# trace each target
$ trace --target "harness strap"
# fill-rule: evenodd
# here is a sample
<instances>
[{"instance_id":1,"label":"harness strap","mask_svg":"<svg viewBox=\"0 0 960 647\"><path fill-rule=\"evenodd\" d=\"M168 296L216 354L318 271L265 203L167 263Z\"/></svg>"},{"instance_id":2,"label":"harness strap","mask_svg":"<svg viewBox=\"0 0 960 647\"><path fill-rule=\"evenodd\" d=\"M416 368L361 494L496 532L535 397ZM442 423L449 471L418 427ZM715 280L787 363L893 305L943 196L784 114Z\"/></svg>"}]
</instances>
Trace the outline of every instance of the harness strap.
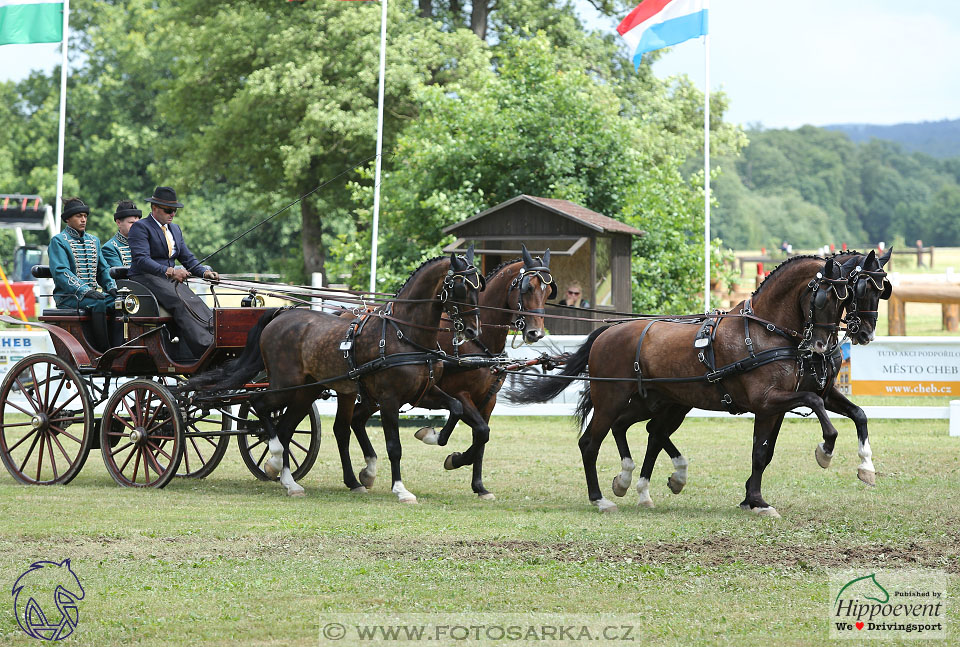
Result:
<instances>
[{"instance_id":1,"label":"harness strap","mask_svg":"<svg viewBox=\"0 0 960 647\"><path fill-rule=\"evenodd\" d=\"M646 390L644 386L644 381L640 365L640 360L642 344L644 339L654 322L651 322L641 333L638 341L635 355L635 359L633 367L636 374L636 379L639 393L642 398L646 398Z\"/></svg>"}]
</instances>

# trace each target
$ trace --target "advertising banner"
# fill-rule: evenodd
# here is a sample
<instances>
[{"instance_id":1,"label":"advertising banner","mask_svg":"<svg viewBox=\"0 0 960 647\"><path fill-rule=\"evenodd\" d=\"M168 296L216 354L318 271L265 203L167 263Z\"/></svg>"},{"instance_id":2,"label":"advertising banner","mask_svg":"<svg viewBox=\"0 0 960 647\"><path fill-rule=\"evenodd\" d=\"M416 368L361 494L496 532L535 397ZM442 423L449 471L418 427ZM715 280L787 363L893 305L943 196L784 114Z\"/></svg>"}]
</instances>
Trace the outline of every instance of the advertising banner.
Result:
<instances>
[{"instance_id":1,"label":"advertising banner","mask_svg":"<svg viewBox=\"0 0 960 647\"><path fill-rule=\"evenodd\" d=\"M852 346L851 373L851 389L853 395L918 396L948 396L960 394L960 337L879 337L867 346Z\"/></svg>"},{"instance_id":2,"label":"advertising banner","mask_svg":"<svg viewBox=\"0 0 960 647\"><path fill-rule=\"evenodd\" d=\"M36 299L33 288L35 283L29 282L14 282L10 284L12 288L18 304L28 318L37 316L35 307ZM0 284L0 311L7 313L14 317L18 317L19 313L16 305L13 301L5 285Z\"/></svg>"},{"instance_id":3,"label":"advertising banner","mask_svg":"<svg viewBox=\"0 0 960 647\"><path fill-rule=\"evenodd\" d=\"M21 359L29 355L37 353L53 353L54 349L48 333L42 330L36 330L28 331L24 329L9 328L0 331L0 380L12 366Z\"/></svg>"}]
</instances>

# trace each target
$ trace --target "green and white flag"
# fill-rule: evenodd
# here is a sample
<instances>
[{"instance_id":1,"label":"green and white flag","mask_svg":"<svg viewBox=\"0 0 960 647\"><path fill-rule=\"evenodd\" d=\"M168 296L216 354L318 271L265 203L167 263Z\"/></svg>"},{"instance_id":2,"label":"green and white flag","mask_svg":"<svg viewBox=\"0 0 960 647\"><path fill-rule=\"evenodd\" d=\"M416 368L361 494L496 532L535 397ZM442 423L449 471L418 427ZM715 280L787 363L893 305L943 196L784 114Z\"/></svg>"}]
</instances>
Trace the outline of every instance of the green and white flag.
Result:
<instances>
[{"instance_id":1,"label":"green and white flag","mask_svg":"<svg viewBox=\"0 0 960 647\"><path fill-rule=\"evenodd\" d=\"M63 0L0 0L0 45L57 42L61 41L63 36Z\"/></svg>"}]
</instances>

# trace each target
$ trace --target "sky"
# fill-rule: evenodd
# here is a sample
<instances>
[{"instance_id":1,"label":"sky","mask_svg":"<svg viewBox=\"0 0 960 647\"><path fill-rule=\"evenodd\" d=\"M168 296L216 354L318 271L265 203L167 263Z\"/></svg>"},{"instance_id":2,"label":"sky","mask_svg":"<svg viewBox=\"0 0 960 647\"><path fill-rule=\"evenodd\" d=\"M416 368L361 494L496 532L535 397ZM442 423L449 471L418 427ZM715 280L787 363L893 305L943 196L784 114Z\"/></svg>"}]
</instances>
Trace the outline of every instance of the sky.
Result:
<instances>
[{"instance_id":1,"label":"sky","mask_svg":"<svg viewBox=\"0 0 960 647\"><path fill-rule=\"evenodd\" d=\"M710 89L725 91L729 100L726 122L777 128L848 123L888 124L960 118L960 74L954 69L960 59L960 0L806 0L802 2L779 0L711 0L710 5ZM61 60L56 43L31 45L10 45L0 48L0 80L18 80L28 75L31 69L51 70ZM702 90L704 83L704 46L699 39L670 48L653 67L658 77L686 73ZM584 0L576 2L589 27L614 31L618 19L599 18Z\"/></svg>"}]
</instances>

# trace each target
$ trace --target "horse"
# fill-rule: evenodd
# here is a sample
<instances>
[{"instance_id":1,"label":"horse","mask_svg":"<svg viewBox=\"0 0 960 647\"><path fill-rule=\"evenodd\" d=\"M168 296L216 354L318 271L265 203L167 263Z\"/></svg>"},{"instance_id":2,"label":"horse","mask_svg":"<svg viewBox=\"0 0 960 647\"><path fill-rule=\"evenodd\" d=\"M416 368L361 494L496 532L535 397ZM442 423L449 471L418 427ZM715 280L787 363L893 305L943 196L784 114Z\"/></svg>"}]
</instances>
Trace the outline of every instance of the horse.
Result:
<instances>
[{"instance_id":1,"label":"horse","mask_svg":"<svg viewBox=\"0 0 960 647\"><path fill-rule=\"evenodd\" d=\"M439 336L440 347L451 359L445 363L438 384L441 391L457 399L462 406L463 415L451 414L439 433L429 426L416 431L415 437L427 444L445 446L458 421L462 419L472 428L472 444L466 451L449 453L444 462L444 469L451 470L473 464L471 487L481 500L495 500L495 495L485 488L482 479L482 462L485 445L489 438L489 420L505 377L505 373L495 374L486 366L479 367L468 360L477 356L482 360L500 358L505 348L509 329L513 328L528 345L539 341L545 335L543 317L545 300L556 296L557 289L549 270L550 250L536 260L522 244L522 258L505 262L490 271L486 277L486 286L479 298L478 307L481 324L481 336L458 345L450 331L442 331ZM376 410L376 403L368 400L356 409L351 425L361 445L366 434L365 423ZM442 403L423 398L418 406L426 408L444 408ZM373 480L367 480L363 485L370 487Z\"/></svg>"},{"instance_id":2,"label":"horse","mask_svg":"<svg viewBox=\"0 0 960 647\"><path fill-rule=\"evenodd\" d=\"M249 402L271 436L268 445L272 456L264 464L266 474L281 481L289 496L302 496L305 490L293 480L289 465L289 445L294 429L308 413L313 402L326 390L334 390L339 398L334 429L342 464L344 483L352 490L366 490L353 472L349 455L349 425L358 399L378 403L392 472L392 491L401 503L417 503L417 498L402 485L400 465L402 451L399 436L399 408L406 403L416 404L427 396L459 414L460 403L436 388L436 377L440 364L436 348L441 316L446 312L461 339L473 339L481 332L476 307L485 280L474 265L472 246L465 257L455 254L428 259L415 270L388 304L367 316L350 321L333 314L301 309L283 309L265 313L248 335L246 347L234 361L186 382L185 389L204 387L219 389L237 388L266 367L270 388L252 395ZM368 438L360 441L368 464L375 470L376 457ZM360 478L372 480L375 475L368 469ZM283 410L275 424L269 414Z\"/></svg>"},{"instance_id":3,"label":"horse","mask_svg":"<svg viewBox=\"0 0 960 647\"><path fill-rule=\"evenodd\" d=\"M785 412L802 405L811 408L820 419L825 441L837 434L824 409L822 400L814 394L794 391L801 365L815 357L821 357L831 349L846 296L846 282L837 263L810 256L796 256L782 263L769 275L748 300L733 308L734 314L708 316L699 327L684 322L642 319L606 326L594 331L568 361L559 375L573 378L588 371L590 382L584 390L576 413L584 430L579 442L590 502L602 512L615 511L617 506L603 496L597 481L596 460L602 440L612 427L621 455L621 472L614 480L615 492L626 493L634 466L626 441L626 429L635 422L647 419L651 438L666 438L678 428L691 408L755 413L752 471L741 507L761 516L780 516L763 498L761 492L762 473L772 459L780 423ZM519 403L543 402L554 397L567 386L567 380L544 378L537 382L523 381L507 397ZM637 487L642 503L648 498L649 477L640 476ZM685 476L686 459L682 460L674 477ZM625 347L637 349L634 355L624 352Z\"/></svg>"}]
</instances>

